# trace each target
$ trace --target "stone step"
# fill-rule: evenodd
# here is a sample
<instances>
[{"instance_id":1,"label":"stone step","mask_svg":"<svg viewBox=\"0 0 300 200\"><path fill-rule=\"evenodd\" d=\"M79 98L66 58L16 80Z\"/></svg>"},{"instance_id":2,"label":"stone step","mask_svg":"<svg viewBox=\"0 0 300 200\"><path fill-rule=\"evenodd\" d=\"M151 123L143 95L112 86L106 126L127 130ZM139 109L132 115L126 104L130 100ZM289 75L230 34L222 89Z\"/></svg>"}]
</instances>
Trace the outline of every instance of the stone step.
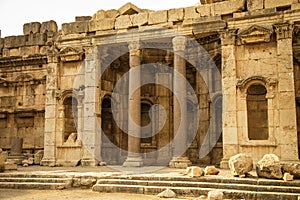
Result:
<instances>
[{"instance_id":1,"label":"stone step","mask_svg":"<svg viewBox=\"0 0 300 200\"><path fill-rule=\"evenodd\" d=\"M65 183L49 183L31 182L0 182L0 188L7 189L28 189L45 190L52 190L65 189L69 188L67 184Z\"/></svg>"},{"instance_id":2,"label":"stone step","mask_svg":"<svg viewBox=\"0 0 300 200\"><path fill-rule=\"evenodd\" d=\"M173 187L159 186L132 185L108 184L98 184L98 183L92 187L93 191L100 192L106 192L110 193L114 192L123 193L131 193L146 194L150 195L157 194L168 188L172 190L179 196L191 196L196 197L202 195L207 195L208 192L217 188L211 188L189 187L179 187L171 186ZM300 196L300 193L276 192L262 192L242 190L228 189L218 189L224 192L225 198L234 199L250 199L263 200L267 199L278 200L298 200L298 196Z\"/></svg>"},{"instance_id":3,"label":"stone step","mask_svg":"<svg viewBox=\"0 0 300 200\"><path fill-rule=\"evenodd\" d=\"M195 187L204 188L226 189L245 190L249 191L266 192L281 192L296 193L300 193L300 189L299 184L296 188L296 186L288 186L266 185L257 185L242 183L237 184L231 183L225 183L207 182L197 181L199 182L191 181L170 181L142 180L136 180L116 179L99 179L97 183L98 184L103 184L126 185L132 185L149 186L153 186L176 187L182 187L197 188Z\"/></svg>"},{"instance_id":4,"label":"stone step","mask_svg":"<svg viewBox=\"0 0 300 200\"><path fill-rule=\"evenodd\" d=\"M25 182L23 183L28 182L47 183L67 183L72 182L72 178L37 178L31 177L27 178L21 177L0 177L0 182L16 182L18 183Z\"/></svg>"},{"instance_id":5,"label":"stone step","mask_svg":"<svg viewBox=\"0 0 300 200\"><path fill-rule=\"evenodd\" d=\"M60 175L50 174L42 174L20 173L0 173L0 178L2 177L19 178L69 178L73 176Z\"/></svg>"}]
</instances>

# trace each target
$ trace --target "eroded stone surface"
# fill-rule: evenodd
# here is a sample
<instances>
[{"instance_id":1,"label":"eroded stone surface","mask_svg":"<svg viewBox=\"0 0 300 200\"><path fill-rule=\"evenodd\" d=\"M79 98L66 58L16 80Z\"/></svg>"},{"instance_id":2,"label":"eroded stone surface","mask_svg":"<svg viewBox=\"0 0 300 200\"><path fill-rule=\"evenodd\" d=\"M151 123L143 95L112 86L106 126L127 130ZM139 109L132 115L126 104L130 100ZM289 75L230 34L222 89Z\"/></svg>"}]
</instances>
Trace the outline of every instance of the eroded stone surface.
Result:
<instances>
[{"instance_id":1,"label":"eroded stone surface","mask_svg":"<svg viewBox=\"0 0 300 200\"><path fill-rule=\"evenodd\" d=\"M238 176L243 177L247 175L253 168L253 161L251 156L247 154L238 154L236 155L231 157L229 161L229 167L231 171L231 172L234 176Z\"/></svg>"},{"instance_id":2,"label":"eroded stone surface","mask_svg":"<svg viewBox=\"0 0 300 200\"><path fill-rule=\"evenodd\" d=\"M258 177L268 178L273 179L282 179L283 175L281 169L280 161L278 157L274 154L265 154L262 159L258 162L256 166L256 170Z\"/></svg>"}]
</instances>

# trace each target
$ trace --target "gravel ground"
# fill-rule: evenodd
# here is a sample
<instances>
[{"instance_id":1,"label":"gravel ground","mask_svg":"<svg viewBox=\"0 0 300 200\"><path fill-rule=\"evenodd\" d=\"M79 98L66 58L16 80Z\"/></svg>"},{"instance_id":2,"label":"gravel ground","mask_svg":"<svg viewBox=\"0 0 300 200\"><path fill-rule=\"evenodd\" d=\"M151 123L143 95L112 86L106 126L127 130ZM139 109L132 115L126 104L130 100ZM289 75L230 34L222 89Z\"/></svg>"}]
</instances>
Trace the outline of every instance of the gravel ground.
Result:
<instances>
[{"instance_id":1,"label":"gravel ground","mask_svg":"<svg viewBox=\"0 0 300 200\"><path fill-rule=\"evenodd\" d=\"M90 190L82 190L78 189L74 190L46 190L48 191L40 190L28 190L6 189L0 189L0 199L7 200L50 200L48 199L57 200L84 200L82 199L91 200L156 200L161 199L155 196L147 195L130 194L116 193L102 193L94 192ZM177 197L176 200L180 200ZM172 198L167 199L172 200Z\"/></svg>"}]
</instances>

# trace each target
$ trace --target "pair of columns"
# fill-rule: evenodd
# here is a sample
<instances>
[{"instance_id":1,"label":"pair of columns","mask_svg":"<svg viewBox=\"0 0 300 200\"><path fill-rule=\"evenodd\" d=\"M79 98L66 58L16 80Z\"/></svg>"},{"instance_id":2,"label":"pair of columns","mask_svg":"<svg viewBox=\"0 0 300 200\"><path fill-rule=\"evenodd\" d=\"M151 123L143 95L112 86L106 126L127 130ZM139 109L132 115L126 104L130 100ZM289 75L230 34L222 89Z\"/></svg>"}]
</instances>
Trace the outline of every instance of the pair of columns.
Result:
<instances>
[{"instance_id":1,"label":"pair of columns","mask_svg":"<svg viewBox=\"0 0 300 200\"><path fill-rule=\"evenodd\" d=\"M173 142L173 157L169 165L170 167L179 168L184 168L192 164L186 156L185 152L187 148L187 123L185 119L187 115L186 94L186 83L182 77L186 77L186 63L184 56L187 39L183 36L177 36L172 39L174 54L174 70L175 70L173 79L174 105L173 111L174 113L174 138L176 138ZM129 95L129 104L128 111L129 109L128 124L128 156L126 160L123 164L123 166L130 167L139 167L143 165L142 158L140 154L140 137L141 132L140 128L141 120L141 94L140 87L135 90L136 84L140 85L141 78L140 76L140 72L136 73L129 73ZM135 42L131 42L128 47L130 52L129 59L129 63L130 69L141 66L141 53L139 40Z\"/></svg>"}]
</instances>

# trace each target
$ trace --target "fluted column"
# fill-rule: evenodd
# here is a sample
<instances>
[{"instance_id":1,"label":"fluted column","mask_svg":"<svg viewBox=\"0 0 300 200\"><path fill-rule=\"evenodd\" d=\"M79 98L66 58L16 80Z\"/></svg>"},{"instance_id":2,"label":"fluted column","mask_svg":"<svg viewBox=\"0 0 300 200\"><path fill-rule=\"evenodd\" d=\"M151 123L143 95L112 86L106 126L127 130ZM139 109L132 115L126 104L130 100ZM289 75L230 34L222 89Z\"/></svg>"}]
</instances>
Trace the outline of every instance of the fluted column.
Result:
<instances>
[{"instance_id":1,"label":"fluted column","mask_svg":"<svg viewBox=\"0 0 300 200\"><path fill-rule=\"evenodd\" d=\"M123 166L130 167L139 167L143 165L142 158L140 154L140 136L141 132L140 128L141 124L141 107L140 86L135 91L135 87L140 85L140 68L139 70L141 53L140 46L140 41L135 41L129 43L128 47L130 52L129 58L129 62L130 70L138 70L133 73L129 73L129 96L128 103L129 101L128 110L128 155L126 160L123 164Z\"/></svg>"},{"instance_id":2,"label":"fluted column","mask_svg":"<svg viewBox=\"0 0 300 200\"><path fill-rule=\"evenodd\" d=\"M186 155L187 145L187 124L186 120L187 112L187 104L186 79L182 77L186 77L186 62L184 58L185 49L187 40L185 36L176 36L172 41L173 45L174 55L174 76L173 89L174 95L173 104L174 121L173 119L174 129L174 137L177 139L174 139L174 144L173 157L169 165L170 167L177 168L186 168L192 164Z\"/></svg>"}]
</instances>

